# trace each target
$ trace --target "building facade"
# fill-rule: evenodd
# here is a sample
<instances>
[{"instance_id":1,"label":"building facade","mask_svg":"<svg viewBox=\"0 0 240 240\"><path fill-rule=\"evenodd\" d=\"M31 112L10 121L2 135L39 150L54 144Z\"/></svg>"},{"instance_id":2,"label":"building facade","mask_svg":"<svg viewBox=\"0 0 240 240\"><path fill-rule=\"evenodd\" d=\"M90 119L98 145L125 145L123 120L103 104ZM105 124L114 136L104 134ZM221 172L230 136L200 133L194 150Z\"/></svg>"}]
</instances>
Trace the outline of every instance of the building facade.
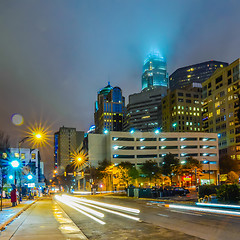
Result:
<instances>
[{"instance_id":1,"label":"building facade","mask_svg":"<svg viewBox=\"0 0 240 240\"><path fill-rule=\"evenodd\" d=\"M159 53L150 53L144 62L142 78L142 90L148 90L157 87L168 87L168 79L166 62L162 57L161 58Z\"/></svg>"},{"instance_id":2,"label":"building facade","mask_svg":"<svg viewBox=\"0 0 240 240\"><path fill-rule=\"evenodd\" d=\"M125 99L122 95L122 90L118 87L112 87L109 82L108 85L102 89L98 92L97 100L95 104L95 112L94 116L95 122L95 129L96 133L102 133L105 131L122 131L123 129L123 120L125 108Z\"/></svg>"},{"instance_id":3,"label":"building facade","mask_svg":"<svg viewBox=\"0 0 240 240\"><path fill-rule=\"evenodd\" d=\"M208 61L197 64L191 65L185 67L179 68L174 72L170 75L169 80L170 88L171 90L178 89L182 88L194 82L198 83L202 83L209 78L210 78L212 74L216 71L216 69L225 67L229 64L225 62L216 61L210 60L212 61Z\"/></svg>"},{"instance_id":4,"label":"building facade","mask_svg":"<svg viewBox=\"0 0 240 240\"><path fill-rule=\"evenodd\" d=\"M105 159L116 164L127 161L133 163L136 167L140 167L146 160L151 160L155 161L159 164L162 162L166 154L171 153L182 162L188 157L192 157L198 159L203 165L203 175L201 178L201 184L208 183L210 178L212 183L216 183L218 178L219 169L218 142L217 134L200 132L195 133L191 132L178 133L168 132L156 134L152 132L136 132L132 133L128 132L110 132L107 134L88 134L88 144L89 160L91 165L97 167L99 162L103 161Z\"/></svg>"},{"instance_id":5,"label":"building facade","mask_svg":"<svg viewBox=\"0 0 240 240\"><path fill-rule=\"evenodd\" d=\"M82 131L76 131L76 128L70 128L66 127L62 126L64 127L60 127L59 131L54 134L54 167L59 169L59 174L60 174L65 171L66 166L72 162L72 154L74 154L82 143L84 138L84 132Z\"/></svg>"},{"instance_id":6,"label":"building facade","mask_svg":"<svg viewBox=\"0 0 240 240\"><path fill-rule=\"evenodd\" d=\"M159 115L158 113L159 121L159 126L161 126L163 132L174 132L172 131L181 132L201 132L204 130L202 124L202 114L203 110L202 106L203 102L202 97L202 85L198 83L193 83L181 89L176 89L172 91L169 90L167 96L164 97L159 108Z\"/></svg>"},{"instance_id":7,"label":"building facade","mask_svg":"<svg viewBox=\"0 0 240 240\"><path fill-rule=\"evenodd\" d=\"M19 181L20 179L19 178L21 177L21 183L23 185L30 182L35 183L36 185L41 182L44 182L45 177L44 176L44 165L41 159L40 153L38 149L22 148L10 148L9 151L10 158L8 159L17 160L21 159L20 160L21 175L19 175L17 180ZM9 168L9 174L10 174L14 175L13 171L15 171L13 169ZM32 177L31 182L27 177L29 174L33 176Z\"/></svg>"},{"instance_id":8,"label":"building facade","mask_svg":"<svg viewBox=\"0 0 240 240\"><path fill-rule=\"evenodd\" d=\"M239 116L240 74L240 59L238 59L232 63L228 66L217 70L208 80L203 83L203 94L204 102L203 109L204 111L203 116L203 120L204 128L206 132L211 132L218 133L219 142L219 146L220 156L223 155L228 154L234 159L240 160L240 121Z\"/></svg>"},{"instance_id":9,"label":"building facade","mask_svg":"<svg viewBox=\"0 0 240 240\"><path fill-rule=\"evenodd\" d=\"M158 108L160 105L162 99L167 93L167 88L165 87L157 87L159 88L152 89L148 91L143 91L140 93L133 94L129 96L129 103L127 106L127 112L126 117L124 123L124 131L129 131L132 129L141 131L145 132L150 131L152 131L158 128L159 128L158 121Z\"/></svg>"}]
</instances>

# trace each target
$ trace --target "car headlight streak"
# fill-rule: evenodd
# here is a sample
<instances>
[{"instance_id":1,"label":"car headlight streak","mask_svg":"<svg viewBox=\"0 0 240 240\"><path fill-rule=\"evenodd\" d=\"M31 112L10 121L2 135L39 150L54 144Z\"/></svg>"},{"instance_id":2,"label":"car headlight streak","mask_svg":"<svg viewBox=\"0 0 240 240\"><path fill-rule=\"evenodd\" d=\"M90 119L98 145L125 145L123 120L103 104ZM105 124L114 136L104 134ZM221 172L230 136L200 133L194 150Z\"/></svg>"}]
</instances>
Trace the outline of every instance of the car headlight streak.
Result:
<instances>
[{"instance_id":1,"label":"car headlight streak","mask_svg":"<svg viewBox=\"0 0 240 240\"><path fill-rule=\"evenodd\" d=\"M95 210L91 209L93 208L110 213L133 220L138 221L140 221L140 218L123 213L121 212L126 212L132 214L139 214L141 210L130 208L124 207L116 205L108 204L96 201L89 200L76 197L72 197L67 195L64 195L60 196L55 196L56 200L57 200L83 214L102 224L106 224L106 223L96 217L103 218L104 218L104 214ZM109 209L114 209L112 210ZM118 210L116 211L113 210Z\"/></svg>"},{"instance_id":2,"label":"car headlight streak","mask_svg":"<svg viewBox=\"0 0 240 240\"><path fill-rule=\"evenodd\" d=\"M185 206L170 204L166 204L165 206L170 208L179 209L190 210L194 211L207 212L220 214L231 215L240 216L240 212L234 211L222 210L207 208L193 207L189 206Z\"/></svg>"},{"instance_id":3,"label":"car headlight streak","mask_svg":"<svg viewBox=\"0 0 240 240\"><path fill-rule=\"evenodd\" d=\"M131 208L124 207L116 205L110 204L94 201L81 198L77 198L68 196L66 195L62 195L67 197L73 199L78 202L82 202L91 203L95 205L102 206L107 208L114 209L121 211L125 211L130 213L139 214L140 212L140 210Z\"/></svg>"}]
</instances>

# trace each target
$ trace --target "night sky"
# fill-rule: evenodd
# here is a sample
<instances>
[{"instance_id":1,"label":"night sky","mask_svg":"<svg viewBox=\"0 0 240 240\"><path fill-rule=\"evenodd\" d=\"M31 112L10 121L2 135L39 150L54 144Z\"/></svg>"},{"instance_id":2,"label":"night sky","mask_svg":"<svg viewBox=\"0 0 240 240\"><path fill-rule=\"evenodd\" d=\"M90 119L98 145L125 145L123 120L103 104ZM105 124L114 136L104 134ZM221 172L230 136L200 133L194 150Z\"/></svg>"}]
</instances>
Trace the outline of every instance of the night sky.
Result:
<instances>
[{"instance_id":1,"label":"night sky","mask_svg":"<svg viewBox=\"0 0 240 240\"><path fill-rule=\"evenodd\" d=\"M14 148L19 139L25 135L21 132L31 123L35 121L48 122L53 132L57 131L60 126L75 127L79 130L87 130L94 122L94 104L98 90L107 85L108 80L114 86L118 86L123 90L123 94L127 99L129 94L141 91L141 77L143 61L147 54L152 50L158 50L167 61L169 75L179 67L213 59L230 63L240 57L240 26L239 21L240 1L202 0L191 1L177 0L166 1L158 0L83 0L0 0L0 128L10 135ZM17 112L24 117L25 123L19 127L13 125L11 121L11 115ZM43 157L49 166L53 166L53 152L51 148Z\"/></svg>"}]
</instances>

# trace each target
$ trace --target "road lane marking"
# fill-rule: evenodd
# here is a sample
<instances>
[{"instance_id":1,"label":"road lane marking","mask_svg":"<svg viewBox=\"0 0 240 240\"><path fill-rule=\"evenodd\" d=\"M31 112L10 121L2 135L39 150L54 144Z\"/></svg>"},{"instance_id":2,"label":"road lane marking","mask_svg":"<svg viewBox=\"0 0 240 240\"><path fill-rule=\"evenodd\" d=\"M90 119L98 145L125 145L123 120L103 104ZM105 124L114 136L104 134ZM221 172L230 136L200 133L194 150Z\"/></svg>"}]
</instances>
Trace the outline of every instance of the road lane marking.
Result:
<instances>
[{"instance_id":1,"label":"road lane marking","mask_svg":"<svg viewBox=\"0 0 240 240\"><path fill-rule=\"evenodd\" d=\"M203 216L201 214L197 213L193 213L185 212L174 210L169 210L172 212L180 213L185 214L199 216Z\"/></svg>"},{"instance_id":2,"label":"road lane marking","mask_svg":"<svg viewBox=\"0 0 240 240\"><path fill-rule=\"evenodd\" d=\"M170 217L167 215L158 213L157 215L165 217Z\"/></svg>"}]
</instances>

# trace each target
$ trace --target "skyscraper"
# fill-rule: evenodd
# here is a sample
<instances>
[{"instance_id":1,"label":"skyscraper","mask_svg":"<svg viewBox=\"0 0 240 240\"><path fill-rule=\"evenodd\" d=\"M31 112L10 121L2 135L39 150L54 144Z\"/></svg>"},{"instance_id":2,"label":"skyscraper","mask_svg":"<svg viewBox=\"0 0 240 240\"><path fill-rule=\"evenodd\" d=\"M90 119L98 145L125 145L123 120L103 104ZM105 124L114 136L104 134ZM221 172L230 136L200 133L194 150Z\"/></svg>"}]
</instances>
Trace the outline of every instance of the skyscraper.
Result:
<instances>
[{"instance_id":1,"label":"skyscraper","mask_svg":"<svg viewBox=\"0 0 240 240\"><path fill-rule=\"evenodd\" d=\"M124 123L124 130L127 131L133 129L145 132L155 130L159 127L158 122L158 108L161 102L161 100L167 93L168 83L168 79L166 67L166 63L162 57L160 57L159 53L150 53L144 63L143 67L142 84L142 90L140 93L136 93L129 96L129 103L127 107L127 112L126 117Z\"/></svg>"},{"instance_id":2,"label":"skyscraper","mask_svg":"<svg viewBox=\"0 0 240 240\"><path fill-rule=\"evenodd\" d=\"M213 60L200 63L179 68L174 72L170 75L169 80L170 88L171 90L178 89L182 88L194 82L198 83L202 83L206 80L211 77L211 75L217 70L215 69L225 67L229 64L225 62L216 61Z\"/></svg>"},{"instance_id":3,"label":"skyscraper","mask_svg":"<svg viewBox=\"0 0 240 240\"><path fill-rule=\"evenodd\" d=\"M65 169L67 165L71 163L72 159L72 154L76 151L83 141L84 137L84 132L82 131L76 131L76 128L69 128L62 126L64 127L60 127L59 131L54 134L54 160L55 168L59 168L58 169L61 174Z\"/></svg>"},{"instance_id":4,"label":"skyscraper","mask_svg":"<svg viewBox=\"0 0 240 240\"><path fill-rule=\"evenodd\" d=\"M150 53L144 62L143 68L142 81L142 90L149 90L153 88L162 86L163 87L168 87L168 78L166 66L166 62L162 57L161 58L159 53L153 52L154 53Z\"/></svg>"},{"instance_id":5,"label":"skyscraper","mask_svg":"<svg viewBox=\"0 0 240 240\"><path fill-rule=\"evenodd\" d=\"M162 131L165 132L174 132L172 131L181 132L199 132L203 131L202 124L202 114L203 110L202 105L202 85L199 83L193 83L181 89L176 89L172 91L168 90L168 94L162 100L161 104L159 108L159 126L162 126Z\"/></svg>"},{"instance_id":6,"label":"skyscraper","mask_svg":"<svg viewBox=\"0 0 240 240\"><path fill-rule=\"evenodd\" d=\"M123 117L125 109L125 99L122 95L122 90L118 87L112 87L109 82L108 85L102 89L98 92L97 100L95 104L95 112L94 116L95 120L95 132L98 133L103 133L105 130L110 131L122 131L123 127Z\"/></svg>"},{"instance_id":7,"label":"skyscraper","mask_svg":"<svg viewBox=\"0 0 240 240\"><path fill-rule=\"evenodd\" d=\"M240 124L239 113L240 103L239 99L240 79L240 59L237 59L228 66L223 68L218 69L211 77L202 84L203 88L203 96L204 100L203 109L203 126L206 132L211 132L218 133L219 143L219 152L221 157L226 154L230 155L232 159L240 160Z\"/></svg>"}]
</instances>

